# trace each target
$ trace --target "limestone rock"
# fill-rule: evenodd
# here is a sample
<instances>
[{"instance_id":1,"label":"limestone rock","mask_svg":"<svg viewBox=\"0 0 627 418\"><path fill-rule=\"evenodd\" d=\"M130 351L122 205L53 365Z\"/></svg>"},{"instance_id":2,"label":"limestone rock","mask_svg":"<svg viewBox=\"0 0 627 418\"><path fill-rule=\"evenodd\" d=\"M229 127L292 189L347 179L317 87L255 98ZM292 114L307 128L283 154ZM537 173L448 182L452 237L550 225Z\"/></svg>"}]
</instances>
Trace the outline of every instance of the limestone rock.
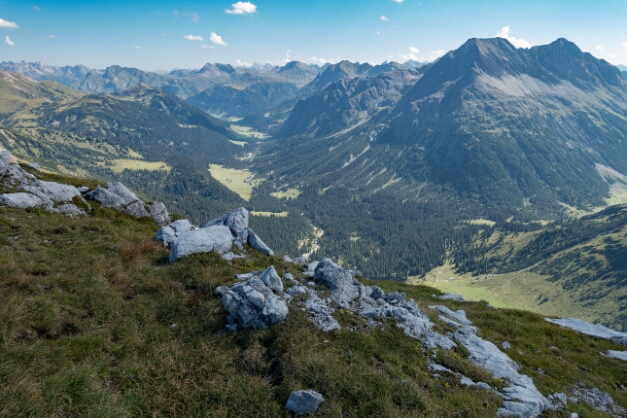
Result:
<instances>
[{"instance_id":1,"label":"limestone rock","mask_svg":"<svg viewBox=\"0 0 627 418\"><path fill-rule=\"evenodd\" d=\"M273 266L269 266L261 275L260 278L267 287L271 289L275 292L283 292L284 288L282 281L280 277Z\"/></svg>"},{"instance_id":2,"label":"limestone rock","mask_svg":"<svg viewBox=\"0 0 627 418\"><path fill-rule=\"evenodd\" d=\"M85 211L81 208L80 208L73 204L63 204L65 205L61 205L53 210L57 212L66 214L70 216L86 216L86 215Z\"/></svg>"},{"instance_id":3,"label":"limestone rock","mask_svg":"<svg viewBox=\"0 0 627 418\"><path fill-rule=\"evenodd\" d=\"M3 177L6 173L9 167L10 160L11 156L8 150L1 150L0 153L0 177Z\"/></svg>"},{"instance_id":4,"label":"limestone rock","mask_svg":"<svg viewBox=\"0 0 627 418\"><path fill-rule=\"evenodd\" d=\"M607 354L608 357L620 360L627 361L627 351L619 351L609 350L608 349Z\"/></svg>"},{"instance_id":5,"label":"limestone rock","mask_svg":"<svg viewBox=\"0 0 627 418\"><path fill-rule=\"evenodd\" d=\"M442 300L451 300L459 302L466 302L465 298L462 295L449 293L446 293L437 297Z\"/></svg>"},{"instance_id":6,"label":"limestone rock","mask_svg":"<svg viewBox=\"0 0 627 418\"><path fill-rule=\"evenodd\" d=\"M37 171L40 171L40 164L38 162L34 162L29 164L26 166Z\"/></svg>"},{"instance_id":7,"label":"limestone rock","mask_svg":"<svg viewBox=\"0 0 627 418\"><path fill-rule=\"evenodd\" d=\"M88 192L90 190L89 187L85 186L79 186L81 187L77 187L77 190L82 194Z\"/></svg>"},{"instance_id":8,"label":"limestone rock","mask_svg":"<svg viewBox=\"0 0 627 418\"><path fill-rule=\"evenodd\" d=\"M249 213L244 207L240 207L226 214L207 223L203 228L209 227L215 225L224 225L229 227L232 232L234 236L239 236L244 230L248 228L249 217Z\"/></svg>"},{"instance_id":9,"label":"limestone rock","mask_svg":"<svg viewBox=\"0 0 627 418\"><path fill-rule=\"evenodd\" d=\"M108 183L105 187L108 191L118 196L122 201L122 205L128 205L139 200L140 200L136 195L120 182L114 183Z\"/></svg>"},{"instance_id":10,"label":"limestone rock","mask_svg":"<svg viewBox=\"0 0 627 418\"><path fill-rule=\"evenodd\" d=\"M99 186L94 190L88 193L87 194L88 198L100 202L102 206L111 208L128 213L137 218L148 217L151 215L146 208L148 206L132 192L121 183L117 182L118 183L109 183L103 188Z\"/></svg>"},{"instance_id":11,"label":"limestone rock","mask_svg":"<svg viewBox=\"0 0 627 418\"><path fill-rule=\"evenodd\" d=\"M170 224L171 220L165 204L161 202L155 202L153 205L149 206L149 211L150 215L155 222L160 226L162 226Z\"/></svg>"},{"instance_id":12,"label":"limestone rock","mask_svg":"<svg viewBox=\"0 0 627 418\"><path fill-rule=\"evenodd\" d=\"M496 345L477 336L478 329L473 326L460 324L460 328L453 335L454 340L463 345L469 352L469 360L491 373L494 377L508 381L509 386L504 389L502 394L504 401L498 412L497 416L537 417L545 410L550 408L551 404L538 390L530 377L519 373L520 367L504 353L500 351ZM432 307L452 319L466 318L464 311L454 312L455 316L449 316L452 311L444 307Z\"/></svg>"},{"instance_id":13,"label":"limestone rock","mask_svg":"<svg viewBox=\"0 0 627 418\"><path fill-rule=\"evenodd\" d=\"M247 240L250 246L260 252L266 255L274 256L274 252L249 228L245 228L248 234Z\"/></svg>"},{"instance_id":14,"label":"limestone rock","mask_svg":"<svg viewBox=\"0 0 627 418\"><path fill-rule=\"evenodd\" d=\"M305 288L309 296L305 303L305 309L308 314L308 318L324 332L328 332L337 329L342 328L332 315L335 311L335 309L328 305L325 301L321 299L316 291L312 289L307 289Z\"/></svg>"},{"instance_id":15,"label":"limestone rock","mask_svg":"<svg viewBox=\"0 0 627 418\"><path fill-rule=\"evenodd\" d=\"M197 228L188 220L184 219L185 220L178 220L160 228L155 237L155 239L163 242L164 247L169 247L172 241L173 241L180 236L189 232Z\"/></svg>"},{"instance_id":16,"label":"limestone rock","mask_svg":"<svg viewBox=\"0 0 627 418\"><path fill-rule=\"evenodd\" d=\"M571 318L559 319L555 319L545 318L546 321L574 330L587 335L603 339L610 340L621 345L627 345L627 333L615 331L604 326L600 325L594 325L580 319Z\"/></svg>"},{"instance_id":17,"label":"limestone rock","mask_svg":"<svg viewBox=\"0 0 627 418\"><path fill-rule=\"evenodd\" d=\"M16 208L25 209L31 207L35 207L42 206L44 202L38 197L32 194L28 193L8 193L0 195L0 205L5 206Z\"/></svg>"},{"instance_id":18,"label":"limestone rock","mask_svg":"<svg viewBox=\"0 0 627 418\"><path fill-rule=\"evenodd\" d=\"M228 252L231 248L233 243L233 237L229 228L222 225L216 225L204 228L197 229L182 235L171 242L169 257L170 264L182 257L197 253L204 253L213 251L221 255Z\"/></svg>"},{"instance_id":19,"label":"limestone rock","mask_svg":"<svg viewBox=\"0 0 627 418\"><path fill-rule=\"evenodd\" d=\"M592 388L579 384L578 387L573 388L572 392L575 398L586 403L599 411L607 413L621 415L625 414L625 409L616 404L612 398L607 392L603 392L596 388Z\"/></svg>"},{"instance_id":20,"label":"limestone rock","mask_svg":"<svg viewBox=\"0 0 627 418\"><path fill-rule=\"evenodd\" d=\"M247 328L263 329L286 319L288 314L288 308L286 302L278 296L260 279L256 277L252 277L251 279L243 283L238 283L226 291L219 289L223 293L222 300L223 306L230 316L230 324L226 327L233 331L240 329ZM209 227L212 228L227 228L222 225ZM200 232L206 228L201 228Z\"/></svg>"},{"instance_id":21,"label":"limestone rock","mask_svg":"<svg viewBox=\"0 0 627 418\"><path fill-rule=\"evenodd\" d=\"M339 304L344 307L348 307L350 302L358 298L361 294L359 286L364 287L358 283L350 273L326 257L315 267L314 280L327 286L331 291L333 299Z\"/></svg>"},{"instance_id":22,"label":"limestone rock","mask_svg":"<svg viewBox=\"0 0 627 418\"><path fill-rule=\"evenodd\" d=\"M87 194L88 198L99 202L105 207L114 208L120 210L124 206L124 202L121 197L102 187L98 186L98 187Z\"/></svg>"},{"instance_id":23,"label":"limestone rock","mask_svg":"<svg viewBox=\"0 0 627 418\"><path fill-rule=\"evenodd\" d=\"M298 416L303 416L315 412L320 405L324 402L323 396L318 392L311 390L302 390L300 391L292 392L286 404L286 408L294 413Z\"/></svg>"}]
</instances>

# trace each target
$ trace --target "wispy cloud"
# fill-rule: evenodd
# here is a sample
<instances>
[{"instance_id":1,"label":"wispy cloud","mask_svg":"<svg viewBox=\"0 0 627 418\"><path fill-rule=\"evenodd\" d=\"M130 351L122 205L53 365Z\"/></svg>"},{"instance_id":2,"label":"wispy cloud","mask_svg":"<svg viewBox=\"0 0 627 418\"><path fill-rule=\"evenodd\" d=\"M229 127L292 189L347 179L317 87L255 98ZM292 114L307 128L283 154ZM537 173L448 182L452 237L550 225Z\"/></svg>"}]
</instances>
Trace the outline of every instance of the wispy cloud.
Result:
<instances>
[{"instance_id":1,"label":"wispy cloud","mask_svg":"<svg viewBox=\"0 0 627 418\"><path fill-rule=\"evenodd\" d=\"M430 61L434 61L439 58L442 57L445 53L445 51L443 50L436 50L438 51L433 51L429 54L428 59Z\"/></svg>"},{"instance_id":2,"label":"wispy cloud","mask_svg":"<svg viewBox=\"0 0 627 418\"><path fill-rule=\"evenodd\" d=\"M389 18L384 15L383 14L380 18L381 21L389 21Z\"/></svg>"},{"instance_id":3,"label":"wispy cloud","mask_svg":"<svg viewBox=\"0 0 627 418\"><path fill-rule=\"evenodd\" d=\"M604 48L603 45L598 44L600 45L596 45L595 44L594 49L598 51L603 51Z\"/></svg>"},{"instance_id":4,"label":"wispy cloud","mask_svg":"<svg viewBox=\"0 0 627 418\"><path fill-rule=\"evenodd\" d=\"M417 48L413 47L409 47L409 53L405 54L401 54L401 57L405 60L412 60L417 61L419 60L417 55L419 54L419 50Z\"/></svg>"},{"instance_id":5,"label":"wispy cloud","mask_svg":"<svg viewBox=\"0 0 627 418\"><path fill-rule=\"evenodd\" d=\"M56 38L56 35L52 34L48 35L48 37L52 39Z\"/></svg>"},{"instance_id":6,"label":"wispy cloud","mask_svg":"<svg viewBox=\"0 0 627 418\"><path fill-rule=\"evenodd\" d=\"M257 6L250 2L244 2L240 1L232 4L232 9L225 9L225 13L230 14L234 14L241 15L257 13Z\"/></svg>"},{"instance_id":7,"label":"wispy cloud","mask_svg":"<svg viewBox=\"0 0 627 418\"><path fill-rule=\"evenodd\" d=\"M12 29L16 29L20 27L16 24L16 22L4 20L5 19L0 18L0 28Z\"/></svg>"},{"instance_id":8,"label":"wispy cloud","mask_svg":"<svg viewBox=\"0 0 627 418\"><path fill-rule=\"evenodd\" d=\"M311 56L311 60L315 63L323 65L327 63L327 61L326 59L313 56L312 58Z\"/></svg>"},{"instance_id":9,"label":"wispy cloud","mask_svg":"<svg viewBox=\"0 0 627 418\"><path fill-rule=\"evenodd\" d=\"M214 32L213 31L210 35L210 41L216 45L227 46L227 43L223 40L221 36L220 36Z\"/></svg>"},{"instance_id":10,"label":"wispy cloud","mask_svg":"<svg viewBox=\"0 0 627 418\"><path fill-rule=\"evenodd\" d=\"M627 41L626 41L622 43L622 45L623 49L627 50Z\"/></svg>"},{"instance_id":11,"label":"wispy cloud","mask_svg":"<svg viewBox=\"0 0 627 418\"><path fill-rule=\"evenodd\" d=\"M168 36L164 33L161 33L159 34L163 37L164 37Z\"/></svg>"},{"instance_id":12,"label":"wispy cloud","mask_svg":"<svg viewBox=\"0 0 627 418\"><path fill-rule=\"evenodd\" d=\"M202 45L202 48L207 49L214 49L215 47L216 46L212 46Z\"/></svg>"},{"instance_id":13,"label":"wispy cloud","mask_svg":"<svg viewBox=\"0 0 627 418\"><path fill-rule=\"evenodd\" d=\"M185 35L184 38L191 41L202 41L204 40L201 36L191 35Z\"/></svg>"},{"instance_id":14,"label":"wispy cloud","mask_svg":"<svg viewBox=\"0 0 627 418\"><path fill-rule=\"evenodd\" d=\"M40 7L36 5L32 5L32 9L36 11L40 11Z\"/></svg>"},{"instance_id":15,"label":"wispy cloud","mask_svg":"<svg viewBox=\"0 0 627 418\"><path fill-rule=\"evenodd\" d=\"M513 45L517 48L531 48L531 44L523 39L519 39L509 35L510 31L510 26L505 26L494 36L506 39Z\"/></svg>"},{"instance_id":16,"label":"wispy cloud","mask_svg":"<svg viewBox=\"0 0 627 418\"><path fill-rule=\"evenodd\" d=\"M14 47L15 45L15 43L11 40L9 36L5 36L5 41L10 47Z\"/></svg>"},{"instance_id":17,"label":"wispy cloud","mask_svg":"<svg viewBox=\"0 0 627 418\"><path fill-rule=\"evenodd\" d=\"M134 46L135 49L140 50L143 48L140 46Z\"/></svg>"},{"instance_id":18,"label":"wispy cloud","mask_svg":"<svg viewBox=\"0 0 627 418\"><path fill-rule=\"evenodd\" d=\"M392 1L397 3L401 3L405 0L392 0Z\"/></svg>"},{"instance_id":19,"label":"wispy cloud","mask_svg":"<svg viewBox=\"0 0 627 418\"><path fill-rule=\"evenodd\" d=\"M191 19L193 22L198 23L199 19L199 15L197 12L189 11L185 11L182 15Z\"/></svg>"},{"instance_id":20,"label":"wispy cloud","mask_svg":"<svg viewBox=\"0 0 627 418\"><path fill-rule=\"evenodd\" d=\"M236 65L242 67L251 67L252 65L252 64L245 62L243 62L239 59L236 60Z\"/></svg>"}]
</instances>

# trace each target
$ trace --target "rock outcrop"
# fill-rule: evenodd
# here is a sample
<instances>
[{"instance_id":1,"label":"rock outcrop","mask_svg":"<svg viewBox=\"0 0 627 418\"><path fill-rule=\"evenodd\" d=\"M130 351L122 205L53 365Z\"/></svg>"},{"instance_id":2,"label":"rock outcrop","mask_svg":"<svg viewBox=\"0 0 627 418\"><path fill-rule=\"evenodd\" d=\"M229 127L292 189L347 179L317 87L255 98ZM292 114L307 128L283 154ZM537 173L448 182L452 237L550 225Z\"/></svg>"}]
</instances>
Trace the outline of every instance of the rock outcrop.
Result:
<instances>
[{"instance_id":1,"label":"rock outcrop","mask_svg":"<svg viewBox=\"0 0 627 418\"><path fill-rule=\"evenodd\" d=\"M254 276L245 282L236 284L230 288L222 286L216 289L216 294L222 296L222 305L228 313L227 320L227 329L234 331L246 328L263 329L286 319L288 314L287 304L280 294L275 294L283 285L272 265L262 273L260 277ZM224 225L214 225L209 228L224 228Z\"/></svg>"},{"instance_id":2,"label":"rock outcrop","mask_svg":"<svg viewBox=\"0 0 627 418\"><path fill-rule=\"evenodd\" d=\"M38 197L32 194L28 193L8 193L0 195L0 205L5 206L22 209L43 206L43 201Z\"/></svg>"},{"instance_id":3,"label":"rock outcrop","mask_svg":"<svg viewBox=\"0 0 627 418\"><path fill-rule=\"evenodd\" d=\"M241 207L209 222L201 228L196 229L187 221L178 221L162 228L155 238L163 241L165 246L170 246L170 262L174 262L181 257L196 253L214 251L230 261L241 256L235 254L227 255L234 244L242 251L246 242L253 248L264 254L273 256L274 252L248 227L249 213L245 208Z\"/></svg>"},{"instance_id":4,"label":"rock outcrop","mask_svg":"<svg viewBox=\"0 0 627 418\"><path fill-rule=\"evenodd\" d=\"M286 404L286 409L294 413L298 416L303 416L314 413L324 401L323 396L318 392L311 390L303 390L292 392Z\"/></svg>"},{"instance_id":5,"label":"rock outcrop","mask_svg":"<svg viewBox=\"0 0 627 418\"><path fill-rule=\"evenodd\" d=\"M6 173L9 167L10 159L11 158L10 153L6 150L0 150L0 177L3 177Z\"/></svg>"},{"instance_id":6,"label":"rock outcrop","mask_svg":"<svg viewBox=\"0 0 627 418\"><path fill-rule=\"evenodd\" d=\"M129 214L137 218L152 217L159 225L163 226L170 223L170 218L164 204L159 202L149 206L121 183L117 182L115 183L109 183L103 188L99 186L95 189L87 193L89 199L100 202L102 206L112 208Z\"/></svg>"},{"instance_id":7,"label":"rock outcrop","mask_svg":"<svg viewBox=\"0 0 627 418\"><path fill-rule=\"evenodd\" d=\"M580 319L571 318L557 319L545 318L546 321L577 331L586 335L608 340L620 345L627 345L627 333L615 331L602 325L594 325Z\"/></svg>"}]
</instances>

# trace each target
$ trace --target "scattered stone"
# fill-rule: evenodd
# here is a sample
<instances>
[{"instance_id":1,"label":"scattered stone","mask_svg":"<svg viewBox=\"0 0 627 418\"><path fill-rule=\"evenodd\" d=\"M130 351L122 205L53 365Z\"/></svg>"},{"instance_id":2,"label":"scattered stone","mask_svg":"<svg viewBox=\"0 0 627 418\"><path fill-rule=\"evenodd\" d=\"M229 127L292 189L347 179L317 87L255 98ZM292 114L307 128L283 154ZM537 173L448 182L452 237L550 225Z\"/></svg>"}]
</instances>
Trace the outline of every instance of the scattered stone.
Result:
<instances>
[{"instance_id":1,"label":"scattered stone","mask_svg":"<svg viewBox=\"0 0 627 418\"><path fill-rule=\"evenodd\" d=\"M296 296L306 294L308 293L308 289L304 286L300 285L289 287L286 292L287 293L292 296Z\"/></svg>"},{"instance_id":2,"label":"scattered stone","mask_svg":"<svg viewBox=\"0 0 627 418\"><path fill-rule=\"evenodd\" d=\"M153 205L149 206L149 211L150 215L155 222L160 226L168 225L171 221L169 214L165 205L161 202L155 202Z\"/></svg>"},{"instance_id":3,"label":"scattered stone","mask_svg":"<svg viewBox=\"0 0 627 418\"><path fill-rule=\"evenodd\" d=\"M308 314L308 318L324 332L328 332L337 329L342 328L332 315L335 311L335 309L328 305L328 303L319 297L318 293L312 289L308 289L307 292L309 296L305 303L305 309Z\"/></svg>"},{"instance_id":4,"label":"scattered stone","mask_svg":"<svg viewBox=\"0 0 627 418\"><path fill-rule=\"evenodd\" d=\"M221 255L227 253L231 248L233 244L233 237L229 228L222 225L216 225L205 228L197 229L182 235L171 242L170 246L169 261L171 263L185 256L197 253L204 253L213 251Z\"/></svg>"},{"instance_id":5,"label":"scattered stone","mask_svg":"<svg viewBox=\"0 0 627 418\"><path fill-rule=\"evenodd\" d=\"M234 331L245 328L264 329L274 324L286 320L288 313L288 308L286 302L275 294L261 279L254 277L245 282L237 284L225 291L225 288L219 288L215 291L222 293L222 302L225 309L229 314L227 329ZM227 228L222 225L216 225L209 228L201 228L200 230L216 228Z\"/></svg>"},{"instance_id":6,"label":"scattered stone","mask_svg":"<svg viewBox=\"0 0 627 418\"><path fill-rule=\"evenodd\" d=\"M470 353L469 360L489 372L496 378L507 380L510 385L504 389L502 394L504 399L503 405L498 412L498 416L536 417L551 406L548 400L538 391L530 377L518 373L520 367L504 353L499 350L494 344L477 336L478 329L474 326L462 325L453 335L453 339L463 345ZM465 317L465 312L463 316L457 310L456 317ZM442 313L447 312L442 309L437 310ZM451 321L456 318L450 317Z\"/></svg>"},{"instance_id":7,"label":"scattered stone","mask_svg":"<svg viewBox=\"0 0 627 418\"><path fill-rule=\"evenodd\" d=\"M282 281L280 277L273 266L269 266L261 275L260 278L266 286L274 291L279 293L283 292L284 288Z\"/></svg>"},{"instance_id":8,"label":"scattered stone","mask_svg":"<svg viewBox=\"0 0 627 418\"><path fill-rule=\"evenodd\" d=\"M274 252L250 229L246 228L248 234L248 238L247 240L250 246L260 252L266 255L270 256L274 256Z\"/></svg>"},{"instance_id":9,"label":"scattered stone","mask_svg":"<svg viewBox=\"0 0 627 418\"><path fill-rule=\"evenodd\" d=\"M298 283L294 278L292 274L290 273L285 273L283 277L283 280L292 282L297 283Z\"/></svg>"},{"instance_id":10,"label":"scattered stone","mask_svg":"<svg viewBox=\"0 0 627 418\"><path fill-rule=\"evenodd\" d=\"M100 202L105 207L113 208L120 211L125 212L137 218L150 217L150 213L148 211L149 207L132 192L121 183L117 182L115 183L109 183L103 188L99 186L95 189L87 194L87 198Z\"/></svg>"},{"instance_id":11,"label":"scattered stone","mask_svg":"<svg viewBox=\"0 0 627 418\"><path fill-rule=\"evenodd\" d=\"M606 355L611 358L617 359L620 360L627 361L627 351L620 351L608 350Z\"/></svg>"},{"instance_id":12,"label":"scattered stone","mask_svg":"<svg viewBox=\"0 0 627 418\"><path fill-rule=\"evenodd\" d=\"M233 261L234 259L238 259L245 258L245 255L241 254L236 254L232 252L229 252L223 255L220 257L227 261Z\"/></svg>"},{"instance_id":13,"label":"scattered stone","mask_svg":"<svg viewBox=\"0 0 627 418\"><path fill-rule=\"evenodd\" d=\"M575 398L586 403L601 412L613 414L624 414L625 410L614 402L612 398L608 393L600 391L599 389L587 387L582 384L577 384L579 385L571 390Z\"/></svg>"},{"instance_id":14,"label":"scattered stone","mask_svg":"<svg viewBox=\"0 0 627 418\"><path fill-rule=\"evenodd\" d=\"M0 205L5 206L22 209L26 209L26 208L43 206L44 202L38 197L32 194L28 193L8 193L0 195Z\"/></svg>"},{"instance_id":15,"label":"scattered stone","mask_svg":"<svg viewBox=\"0 0 627 418\"><path fill-rule=\"evenodd\" d=\"M11 155L10 155L9 151L5 150L0 150L0 177L3 177L6 173L8 169L9 168Z\"/></svg>"},{"instance_id":16,"label":"scattered stone","mask_svg":"<svg viewBox=\"0 0 627 418\"><path fill-rule=\"evenodd\" d=\"M155 239L163 242L164 247L168 248L174 240L180 236L196 229L189 220L183 219L185 220L178 220L160 228L155 237Z\"/></svg>"},{"instance_id":17,"label":"scattered stone","mask_svg":"<svg viewBox=\"0 0 627 418\"><path fill-rule=\"evenodd\" d=\"M579 418L579 415L576 413L571 413L570 418Z\"/></svg>"},{"instance_id":18,"label":"scattered stone","mask_svg":"<svg viewBox=\"0 0 627 418\"><path fill-rule=\"evenodd\" d=\"M81 186L76 189L82 194L88 192L90 190L89 187L83 186Z\"/></svg>"},{"instance_id":19,"label":"scattered stone","mask_svg":"<svg viewBox=\"0 0 627 418\"><path fill-rule=\"evenodd\" d=\"M202 227L205 228L216 225L223 225L229 227L232 232L234 236L240 235L244 230L248 228L249 216L249 212L245 208L241 207L226 214L207 223L207 224Z\"/></svg>"},{"instance_id":20,"label":"scattered stone","mask_svg":"<svg viewBox=\"0 0 627 418\"><path fill-rule=\"evenodd\" d=\"M451 300L459 302L466 302L465 298L462 295L458 294L446 293L443 295L437 296L438 299L445 300ZM432 296L436 297L435 295Z\"/></svg>"},{"instance_id":21,"label":"scattered stone","mask_svg":"<svg viewBox=\"0 0 627 418\"><path fill-rule=\"evenodd\" d=\"M608 340L620 345L627 345L627 333L615 331L602 325L594 325L580 319L571 318L557 319L545 318L545 321L549 322L577 331L586 335Z\"/></svg>"},{"instance_id":22,"label":"scattered stone","mask_svg":"<svg viewBox=\"0 0 627 418\"><path fill-rule=\"evenodd\" d=\"M357 282L351 274L329 259L325 258L315 267L314 280L327 286L331 291L332 297L341 307L348 308L351 301L357 299L362 294L360 287L363 288L364 286Z\"/></svg>"},{"instance_id":23,"label":"scattered stone","mask_svg":"<svg viewBox=\"0 0 627 418\"><path fill-rule=\"evenodd\" d=\"M289 256L285 255L283 258L283 261L287 263L293 263L293 261Z\"/></svg>"},{"instance_id":24,"label":"scattered stone","mask_svg":"<svg viewBox=\"0 0 627 418\"><path fill-rule=\"evenodd\" d=\"M34 162L29 164L28 163L27 167L37 171L40 171L40 164L38 162Z\"/></svg>"},{"instance_id":25,"label":"scattered stone","mask_svg":"<svg viewBox=\"0 0 627 418\"><path fill-rule=\"evenodd\" d=\"M296 264L300 264L300 265L304 266L307 264L308 260L306 257L298 257L292 261Z\"/></svg>"},{"instance_id":26,"label":"scattered stone","mask_svg":"<svg viewBox=\"0 0 627 418\"><path fill-rule=\"evenodd\" d=\"M85 211L81 208L80 208L73 204L64 204L54 209L54 211L61 213L63 213L69 216L85 216L87 215Z\"/></svg>"},{"instance_id":27,"label":"scattered stone","mask_svg":"<svg viewBox=\"0 0 627 418\"><path fill-rule=\"evenodd\" d=\"M489 308L493 310L499 311L500 310L499 308L492 305L493 304L488 303L487 306Z\"/></svg>"},{"instance_id":28,"label":"scattered stone","mask_svg":"<svg viewBox=\"0 0 627 418\"><path fill-rule=\"evenodd\" d=\"M298 416L303 416L309 414L314 413L324 401L323 396L318 392L311 390L302 390L300 391L292 392L286 404L286 408Z\"/></svg>"},{"instance_id":29,"label":"scattered stone","mask_svg":"<svg viewBox=\"0 0 627 418\"><path fill-rule=\"evenodd\" d=\"M502 343L502 348L505 349L511 349L511 344L508 342L506 341Z\"/></svg>"},{"instance_id":30,"label":"scattered stone","mask_svg":"<svg viewBox=\"0 0 627 418\"><path fill-rule=\"evenodd\" d=\"M567 395L564 393L555 393L548 396L550 397L547 398L551 405L552 409L557 410L563 410L567 406L568 400Z\"/></svg>"},{"instance_id":31,"label":"scattered stone","mask_svg":"<svg viewBox=\"0 0 627 418\"><path fill-rule=\"evenodd\" d=\"M259 276L262 272L261 270L259 271L255 271L247 273L241 274L237 274L236 276L237 280L242 281L248 280L255 276Z\"/></svg>"}]
</instances>

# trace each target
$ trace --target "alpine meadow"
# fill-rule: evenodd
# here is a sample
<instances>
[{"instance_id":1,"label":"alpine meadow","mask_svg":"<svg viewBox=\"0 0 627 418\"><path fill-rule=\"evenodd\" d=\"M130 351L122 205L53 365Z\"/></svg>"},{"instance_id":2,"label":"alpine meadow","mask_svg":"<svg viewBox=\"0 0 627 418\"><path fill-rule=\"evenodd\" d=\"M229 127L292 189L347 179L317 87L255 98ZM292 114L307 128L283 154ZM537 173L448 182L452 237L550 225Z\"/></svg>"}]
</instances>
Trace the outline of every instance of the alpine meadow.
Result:
<instances>
[{"instance_id":1,"label":"alpine meadow","mask_svg":"<svg viewBox=\"0 0 627 418\"><path fill-rule=\"evenodd\" d=\"M10 0L0 4L0 229L0 417L508 417L531 418L627 417L627 65L626 2L609 0L602 5L564 1L365 0L341 2L224 1L43 1L33 4Z\"/></svg>"}]
</instances>

